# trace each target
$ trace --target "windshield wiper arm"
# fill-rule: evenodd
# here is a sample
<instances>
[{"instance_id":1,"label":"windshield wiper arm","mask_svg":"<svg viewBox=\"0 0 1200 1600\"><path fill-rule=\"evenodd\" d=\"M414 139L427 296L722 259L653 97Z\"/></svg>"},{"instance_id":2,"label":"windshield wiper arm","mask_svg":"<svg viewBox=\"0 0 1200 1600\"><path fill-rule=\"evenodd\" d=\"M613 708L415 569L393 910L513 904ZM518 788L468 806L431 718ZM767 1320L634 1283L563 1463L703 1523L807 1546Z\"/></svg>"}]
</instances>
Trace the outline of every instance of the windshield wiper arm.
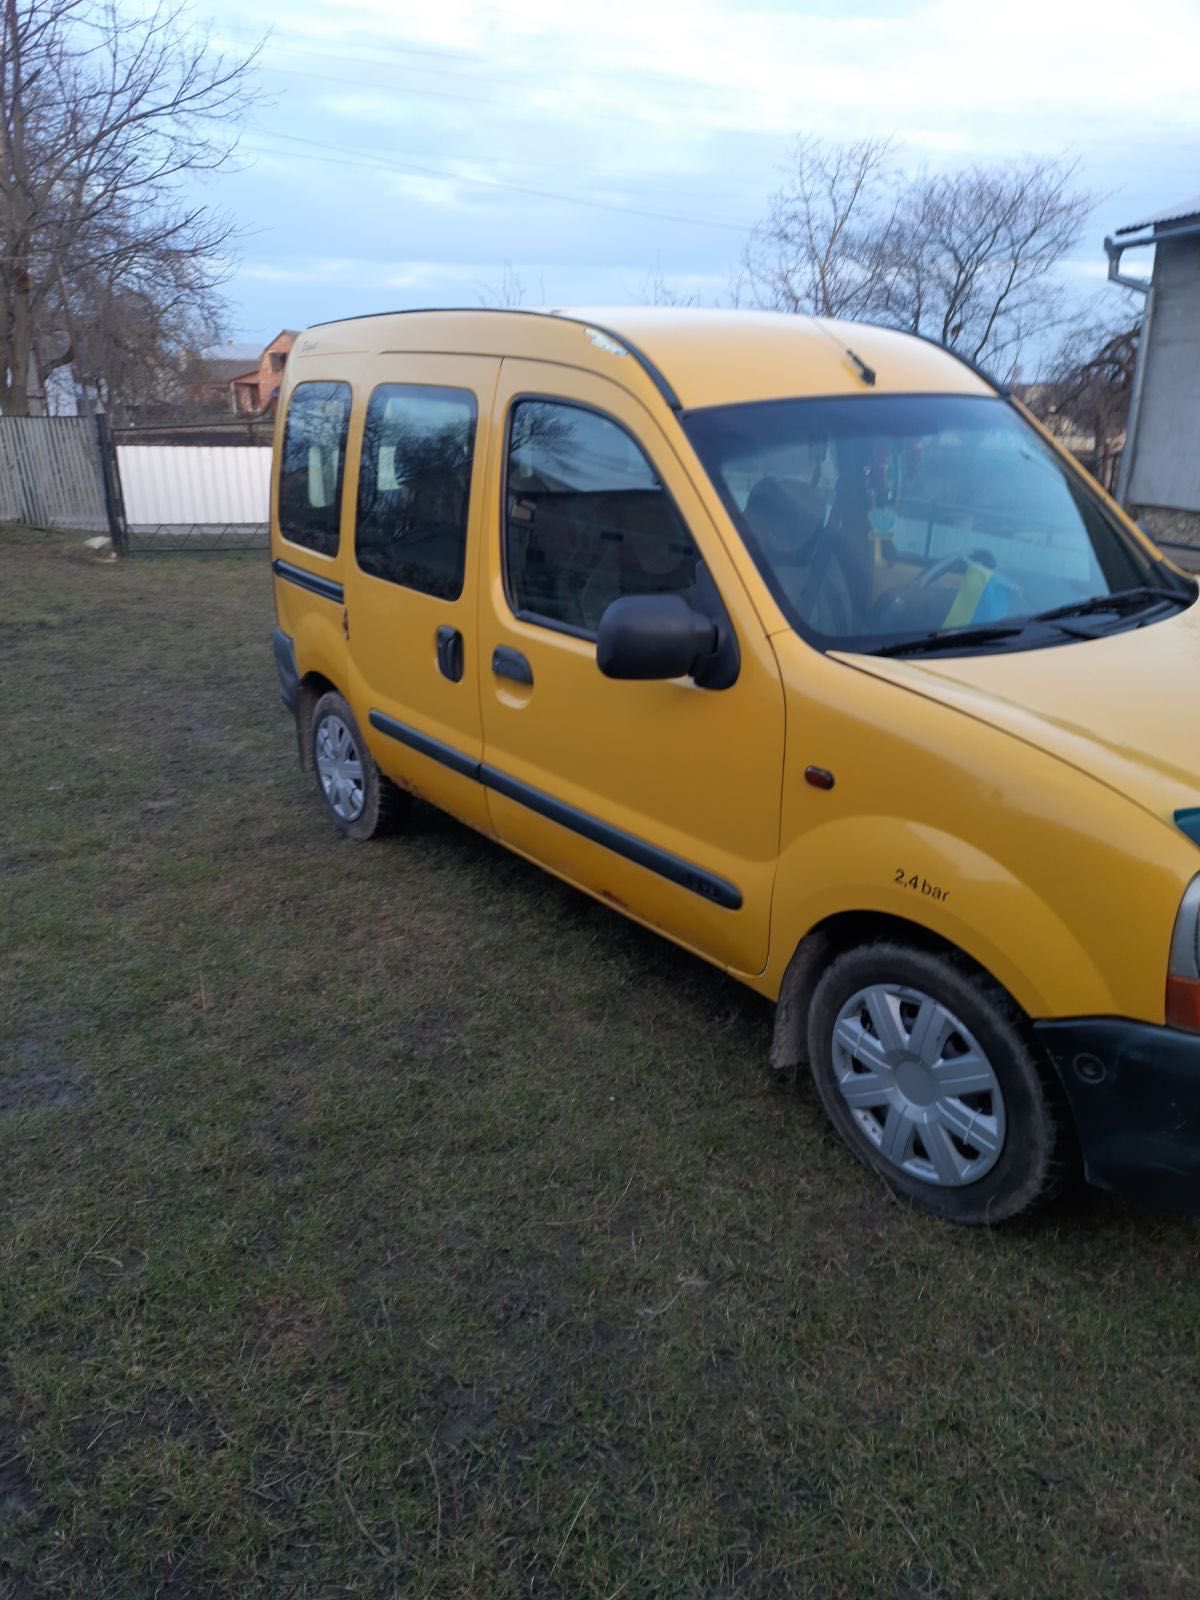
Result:
<instances>
[{"instance_id":1,"label":"windshield wiper arm","mask_svg":"<svg viewBox=\"0 0 1200 1600\"><path fill-rule=\"evenodd\" d=\"M1018 636L1025 631L1024 624L1018 625L998 623L993 625L938 631L882 646L866 653L879 656L898 656L929 653L963 646L968 647Z\"/></svg>"},{"instance_id":2,"label":"windshield wiper arm","mask_svg":"<svg viewBox=\"0 0 1200 1600\"><path fill-rule=\"evenodd\" d=\"M1180 591L1162 586L1142 585L1102 595L1096 595L1033 614L1028 620L1040 622L1085 615L1095 612L1111 611L1119 613L1132 609L1141 601L1168 600L1181 604L1185 604L1185 597Z\"/></svg>"},{"instance_id":3,"label":"windshield wiper arm","mask_svg":"<svg viewBox=\"0 0 1200 1600\"><path fill-rule=\"evenodd\" d=\"M1160 586L1143 585L1103 595L1097 595L1018 619L980 627L943 630L885 645L868 653L881 656L899 656L930 653L1013 638L1027 631L1031 624L1049 623L1108 610L1119 613L1135 609L1138 604L1167 600L1182 605L1187 603L1185 595L1177 590ZM1086 638L1094 635L1064 627L1062 631Z\"/></svg>"}]
</instances>

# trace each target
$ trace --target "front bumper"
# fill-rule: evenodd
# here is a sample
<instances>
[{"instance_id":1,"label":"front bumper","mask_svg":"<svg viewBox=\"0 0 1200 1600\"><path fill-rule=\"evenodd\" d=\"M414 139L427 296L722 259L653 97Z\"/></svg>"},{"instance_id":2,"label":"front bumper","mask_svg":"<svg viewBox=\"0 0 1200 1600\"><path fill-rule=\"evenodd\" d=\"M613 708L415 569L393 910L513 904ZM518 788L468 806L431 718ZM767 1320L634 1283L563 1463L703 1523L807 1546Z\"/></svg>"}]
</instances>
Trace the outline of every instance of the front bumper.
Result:
<instances>
[{"instance_id":1,"label":"front bumper","mask_svg":"<svg viewBox=\"0 0 1200 1600\"><path fill-rule=\"evenodd\" d=\"M1071 1107L1088 1180L1101 1187L1130 1193L1153 1204L1200 1213L1200 1035L1160 1026L1115 1018L1086 1018L1036 1022L1035 1031L1055 1069Z\"/></svg>"}]
</instances>

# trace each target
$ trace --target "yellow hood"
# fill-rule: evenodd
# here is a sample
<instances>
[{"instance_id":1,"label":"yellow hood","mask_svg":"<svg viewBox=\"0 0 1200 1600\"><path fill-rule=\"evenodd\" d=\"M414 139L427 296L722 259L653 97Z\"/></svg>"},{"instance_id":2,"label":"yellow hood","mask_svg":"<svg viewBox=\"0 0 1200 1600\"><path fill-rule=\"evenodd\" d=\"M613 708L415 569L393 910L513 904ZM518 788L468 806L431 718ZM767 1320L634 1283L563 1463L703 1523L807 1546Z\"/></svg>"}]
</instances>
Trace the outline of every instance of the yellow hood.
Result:
<instances>
[{"instance_id":1,"label":"yellow hood","mask_svg":"<svg viewBox=\"0 0 1200 1600\"><path fill-rule=\"evenodd\" d=\"M961 657L895 658L857 655L841 657L858 669L950 706L1062 759L1167 820L1177 808L1200 806L1200 602L1173 617L1094 640L1080 640L1045 649Z\"/></svg>"}]
</instances>

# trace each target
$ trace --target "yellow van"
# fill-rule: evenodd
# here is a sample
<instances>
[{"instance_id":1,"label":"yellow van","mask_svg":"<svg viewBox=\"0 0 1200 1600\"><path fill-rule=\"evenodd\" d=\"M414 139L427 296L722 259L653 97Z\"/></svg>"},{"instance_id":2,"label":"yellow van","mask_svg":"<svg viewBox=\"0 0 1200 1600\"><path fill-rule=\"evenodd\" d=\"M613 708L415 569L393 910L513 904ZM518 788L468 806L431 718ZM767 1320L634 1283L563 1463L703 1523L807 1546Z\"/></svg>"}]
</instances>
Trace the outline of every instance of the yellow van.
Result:
<instances>
[{"instance_id":1,"label":"yellow van","mask_svg":"<svg viewBox=\"0 0 1200 1600\"><path fill-rule=\"evenodd\" d=\"M279 405L271 530L280 686L330 821L359 841L393 827L417 794L778 1001L772 1065L781 1073L807 1061L832 1124L850 1149L898 1193L947 1220L995 1223L1047 1200L1080 1161L1091 1181L1195 1209L1200 1198L1200 761L1195 702L1200 630L1195 583L1167 561L1009 395L941 347L891 330L769 314L635 309L605 312L404 312L314 327L293 348Z\"/></svg>"}]
</instances>

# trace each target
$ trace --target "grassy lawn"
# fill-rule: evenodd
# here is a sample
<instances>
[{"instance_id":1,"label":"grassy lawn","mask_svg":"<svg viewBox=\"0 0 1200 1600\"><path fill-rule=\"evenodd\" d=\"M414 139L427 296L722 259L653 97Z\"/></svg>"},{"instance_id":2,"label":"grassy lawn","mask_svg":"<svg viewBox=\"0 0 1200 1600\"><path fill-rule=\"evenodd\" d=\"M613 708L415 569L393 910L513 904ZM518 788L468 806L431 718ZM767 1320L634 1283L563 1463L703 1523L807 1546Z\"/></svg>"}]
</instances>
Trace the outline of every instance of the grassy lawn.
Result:
<instances>
[{"instance_id":1,"label":"grassy lawn","mask_svg":"<svg viewBox=\"0 0 1200 1600\"><path fill-rule=\"evenodd\" d=\"M764 1073L771 1011L733 983L446 819L421 809L407 835L375 846L343 843L321 818L275 690L266 559L190 556L90 565L61 537L0 535L0 635L5 683L0 800L0 1595L7 1597L391 1596L672 1597L1193 1597L1200 1589L1200 1286L1197 1224L1086 1193L1038 1220L991 1234L949 1230L906 1212L831 1141L809 1088L775 1088Z\"/></svg>"}]
</instances>

